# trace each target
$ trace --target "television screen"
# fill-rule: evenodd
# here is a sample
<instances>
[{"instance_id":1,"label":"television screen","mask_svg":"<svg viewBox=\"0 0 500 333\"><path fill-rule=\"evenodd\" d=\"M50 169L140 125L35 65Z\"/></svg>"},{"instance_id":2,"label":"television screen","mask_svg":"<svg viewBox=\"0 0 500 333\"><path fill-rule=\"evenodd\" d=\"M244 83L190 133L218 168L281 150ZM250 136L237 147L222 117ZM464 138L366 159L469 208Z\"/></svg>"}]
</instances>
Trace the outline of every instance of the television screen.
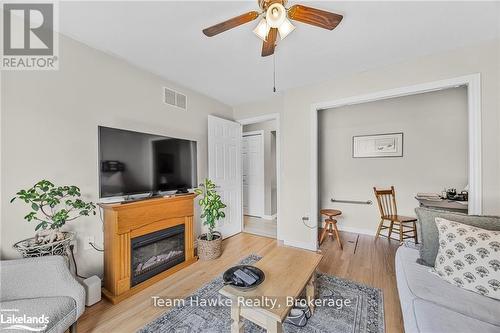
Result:
<instances>
[{"instance_id":1,"label":"television screen","mask_svg":"<svg viewBox=\"0 0 500 333\"><path fill-rule=\"evenodd\" d=\"M135 194L150 193L154 194L169 191L190 189L197 186L197 151L196 142L182 139L99 126L100 197L124 196Z\"/></svg>"}]
</instances>

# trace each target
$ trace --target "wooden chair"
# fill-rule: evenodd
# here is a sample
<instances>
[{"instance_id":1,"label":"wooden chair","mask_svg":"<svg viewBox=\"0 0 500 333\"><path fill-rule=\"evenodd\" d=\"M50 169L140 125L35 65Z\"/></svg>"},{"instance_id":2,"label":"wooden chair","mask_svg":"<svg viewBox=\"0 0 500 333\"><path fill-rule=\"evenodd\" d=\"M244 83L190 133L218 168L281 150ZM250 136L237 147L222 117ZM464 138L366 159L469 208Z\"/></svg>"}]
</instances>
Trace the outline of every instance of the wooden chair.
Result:
<instances>
[{"instance_id":1,"label":"wooden chair","mask_svg":"<svg viewBox=\"0 0 500 333\"><path fill-rule=\"evenodd\" d=\"M418 240L416 224L417 219L413 217L409 217L398 215L395 194L394 185L389 189L377 190L375 186L373 189L377 200L381 218L376 235L378 238L382 229L389 229L387 237L390 239L393 231L397 231L399 235L399 240L401 243L405 239L412 238L418 245ZM384 225L385 220L390 222L389 226Z\"/></svg>"},{"instance_id":2,"label":"wooden chair","mask_svg":"<svg viewBox=\"0 0 500 333\"><path fill-rule=\"evenodd\" d=\"M319 242L320 246L323 241L326 235L327 234L333 238L334 234L334 232L337 239L340 249L343 250L343 248L342 244L336 224L337 220L333 219L334 216L337 216L342 214L342 212L338 210L332 209L322 209L320 212L321 214L326 216L325 223L324 227L321 234Z\"/></svg>"}]
</instances>

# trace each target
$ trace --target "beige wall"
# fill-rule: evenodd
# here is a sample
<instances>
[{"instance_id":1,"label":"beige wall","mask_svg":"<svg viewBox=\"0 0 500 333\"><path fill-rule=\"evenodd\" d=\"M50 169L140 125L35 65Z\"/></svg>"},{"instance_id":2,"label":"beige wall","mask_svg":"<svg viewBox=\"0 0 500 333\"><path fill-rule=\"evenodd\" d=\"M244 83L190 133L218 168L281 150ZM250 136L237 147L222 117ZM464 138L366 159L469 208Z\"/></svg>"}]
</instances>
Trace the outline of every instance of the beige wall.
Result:
<instances>
[{"instance_id":1,"label":"beige wall","mask_svg":"<svg viewBox=\"0 0 500 333\"><path fill-rule=\"evenodd\" d=\"M273 98L253 103L246 104L238 106L234 108L234 118L238 120L253 117L257 115L265 115L273 113L282 113L284 109L284 93L277 93Z\"/></svg>"},{"instance_id":2,"label":"beige wall","mask_svg":"<svg viewBox=\"0 0 500 333\"><path fill-rule=\"evenodd\" d=\"M1 256L7 258L17 256L11 248L12 242L33 235L33 226L22 219L27 210L22 204L9 205L8 200L17 190L31 185L41 178L51 179L59 183L79 185L87 199L97 200L98 187L97 158L97 125L104 125L198 140L198 179L206 177L206 137L207 113L237 119L272 113L280 113L281 166L280 235L289 245L310 246L317 239L314 231L302 224L301 217L311 215L310 155L310 109L312 104L394 88L476 73L482 74L483 204L485 214L500 214L500 137L498 133L500 126L499 108L500 102L500 42L496 41L440 54L431 55L408 62L371 70L320 84L295 89L277 95L272 99L231 108L216 101L136 68L122 61L62 36L60 46L60 70L53 72L3 72L1 82L2 88L1 141L2 147L1 178ZM161 88L164 84L188 94L189 111L182 111L163 104L161 100ZM82 274L101 272L102 267L101 254L79 246L77 256ZM69 225L69 229L79 232L80 242L85 236L94 235L98 244L102 241L101 223L98 218L84 218Z\"/></svg>"},{"instance_id":3,"label":"beige wall","mask_svg":"<svg viewBox=\"0 0 500 333\"><path fill-rule=\"evenodd\" d=\"M380 188L388 188L392 185L396 187L398 213L407 216L415 216L414 209L417 203L414 198L417 192L432 192L439 193L445 188L456 188L460 191L466 186L468 169L467 128L467 91L465 87L461 87L434 92L354 105L320 111L318 119L319 143L319 202L321 208L333 208L342 210L342 215L338 220L341 229L374 234L379 214L373 193L373 186ZM404 132L403 157L391 158L352 158L352 136L391 133ZM361 205L329 202L332 197L343 200L372 200L374 205Z\"/></svg>"},{"instance_id":4,"label":"beige wall","mask_svg":"<svg viewBox=\"0 0 500 333\"><path fill-rule=\"evenodd\" d=\"M281 112L281 169L282 193L280 201L281 219L285 225L281 226L282 236L290 244L309 246L315 242L316 233L302 223L301 218L311 213L310 184L311 167L310 154L310 140L311 126L310 109L313 104L400 87L429 82L475 73L481 73L482 94L483 192L483 212L487 214L500 214L499 143L499 102L500 52L499 40L439 54L431 55L403 63L367 71L320 84L289 90L281 96L283 105ZM268 101L263 101L236 107L234 111L235 119L265 114L270 105L279 104Z\"/></svg>"},{"instance_id":5,"label":"beige wall","mask_svg":"<svg viewBox=\"0 0 500 333\"><path fill-rule=\"evenodd\" d=\"M274 182L274 189L273 186L273 182L276 178L276 157L273 153L272 140L272 133L270 132L276 131L276 120L272 120L243 126L243 132L248 132L261 130L263 131L264 149L264 183L265 191L264 195L265 201L264 214L269 216L277 213L273 210L273 195L276 196L276 186ZM274 153L275 155L275 148Z\"/></svg>"},{"instance_id":6,"label":"beige wall","mask_svg":"<svg viewBox=\"0 0 500 333\"><path fill-rule=\"evenodd\" d=\"M232 108L203 95L176 85L66 37L61 36L60 41L60 71L2 72L2 126L1 130L2 150L2 175L1 258L11 258L18 255L10 248L14 242L33 235L34 225L22 220L28 209L20 203L9 204L9 200L19 189L28 187L44 177L59 184L74 184L80 186L86 199L98 201L98 157L97 126L102 125L194 140L198 140L198 180L207 176L207 115L212 114L232 118ZM102 272L102 255L94 250L84 250L82 241L85 236L94 236L97 244L102 244L102 225L98 217L88 217L68 223L68 229L77 232L79 241L77 259L81 274L85 275ZM188 98L188 110L184 111L162 104L162 86L168 86L186 94ZM200 218L196 218L198 231Z\"/></svg>"}]
</instances>

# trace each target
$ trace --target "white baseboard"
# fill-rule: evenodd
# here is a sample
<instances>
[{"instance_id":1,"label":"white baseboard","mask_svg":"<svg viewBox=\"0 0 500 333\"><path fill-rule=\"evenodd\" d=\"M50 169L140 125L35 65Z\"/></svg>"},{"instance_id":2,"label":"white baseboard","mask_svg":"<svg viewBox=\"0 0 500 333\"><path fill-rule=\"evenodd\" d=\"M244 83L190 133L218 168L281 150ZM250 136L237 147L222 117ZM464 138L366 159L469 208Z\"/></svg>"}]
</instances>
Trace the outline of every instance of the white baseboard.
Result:
<instances>
[{"instance_id":1,"label":"white baseboard","mask_svg":"<svg viewBox=\"0 0 500 333\"><path fill-rule=\"evenodd\" d=\"M274 215L262 215L261 218L268 220L273 220L277 218L277 214L272 214Z\"/></svg>"}]
</instances>

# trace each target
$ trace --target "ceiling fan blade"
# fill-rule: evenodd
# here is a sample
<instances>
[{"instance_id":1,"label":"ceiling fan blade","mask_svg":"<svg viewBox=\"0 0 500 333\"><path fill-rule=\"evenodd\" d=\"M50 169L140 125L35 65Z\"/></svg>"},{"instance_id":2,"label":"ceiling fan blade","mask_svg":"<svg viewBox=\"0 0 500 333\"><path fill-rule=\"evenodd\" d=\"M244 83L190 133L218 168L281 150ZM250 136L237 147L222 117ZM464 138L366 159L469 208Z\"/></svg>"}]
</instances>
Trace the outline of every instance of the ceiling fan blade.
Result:
<instances>
[{"instance_id":1,"label":"ceiling fan blade","mask_svg":"<svg viewBox=\"0 0 500 333\"><path fill-rule=\"evenodd\" d=\"M277 28L271 28L267 36L267 40L263 42L262 53L262 57L265 57L273 54L275 49L276 41L278 30Z\"/></svg>"},{"instance_id":2,"label":"ceiling fan blade","mask_svg":"<svg viewBox=\"0 0 500 333\"><path fill-rule=\"evenodd\" d=\"M210 27L203 30L203 32L206 36L211 37L228 30L249 22L255 20L260 14L256 11L251 11L241 15L215 25Z\"/></svg>"},{"instance_id":3,"label":"ceiling fan blade","mask_svg":"<svg viewBox=\"0 0 500 333\"><path fill-rule=\"evenodd\" d=\"M288 17L291 19L326 29L333 30L341 21L344 16L337 14L313 8L301 5L294 5L289 8L288 13Z\"/></svg>"}]
</instances>

